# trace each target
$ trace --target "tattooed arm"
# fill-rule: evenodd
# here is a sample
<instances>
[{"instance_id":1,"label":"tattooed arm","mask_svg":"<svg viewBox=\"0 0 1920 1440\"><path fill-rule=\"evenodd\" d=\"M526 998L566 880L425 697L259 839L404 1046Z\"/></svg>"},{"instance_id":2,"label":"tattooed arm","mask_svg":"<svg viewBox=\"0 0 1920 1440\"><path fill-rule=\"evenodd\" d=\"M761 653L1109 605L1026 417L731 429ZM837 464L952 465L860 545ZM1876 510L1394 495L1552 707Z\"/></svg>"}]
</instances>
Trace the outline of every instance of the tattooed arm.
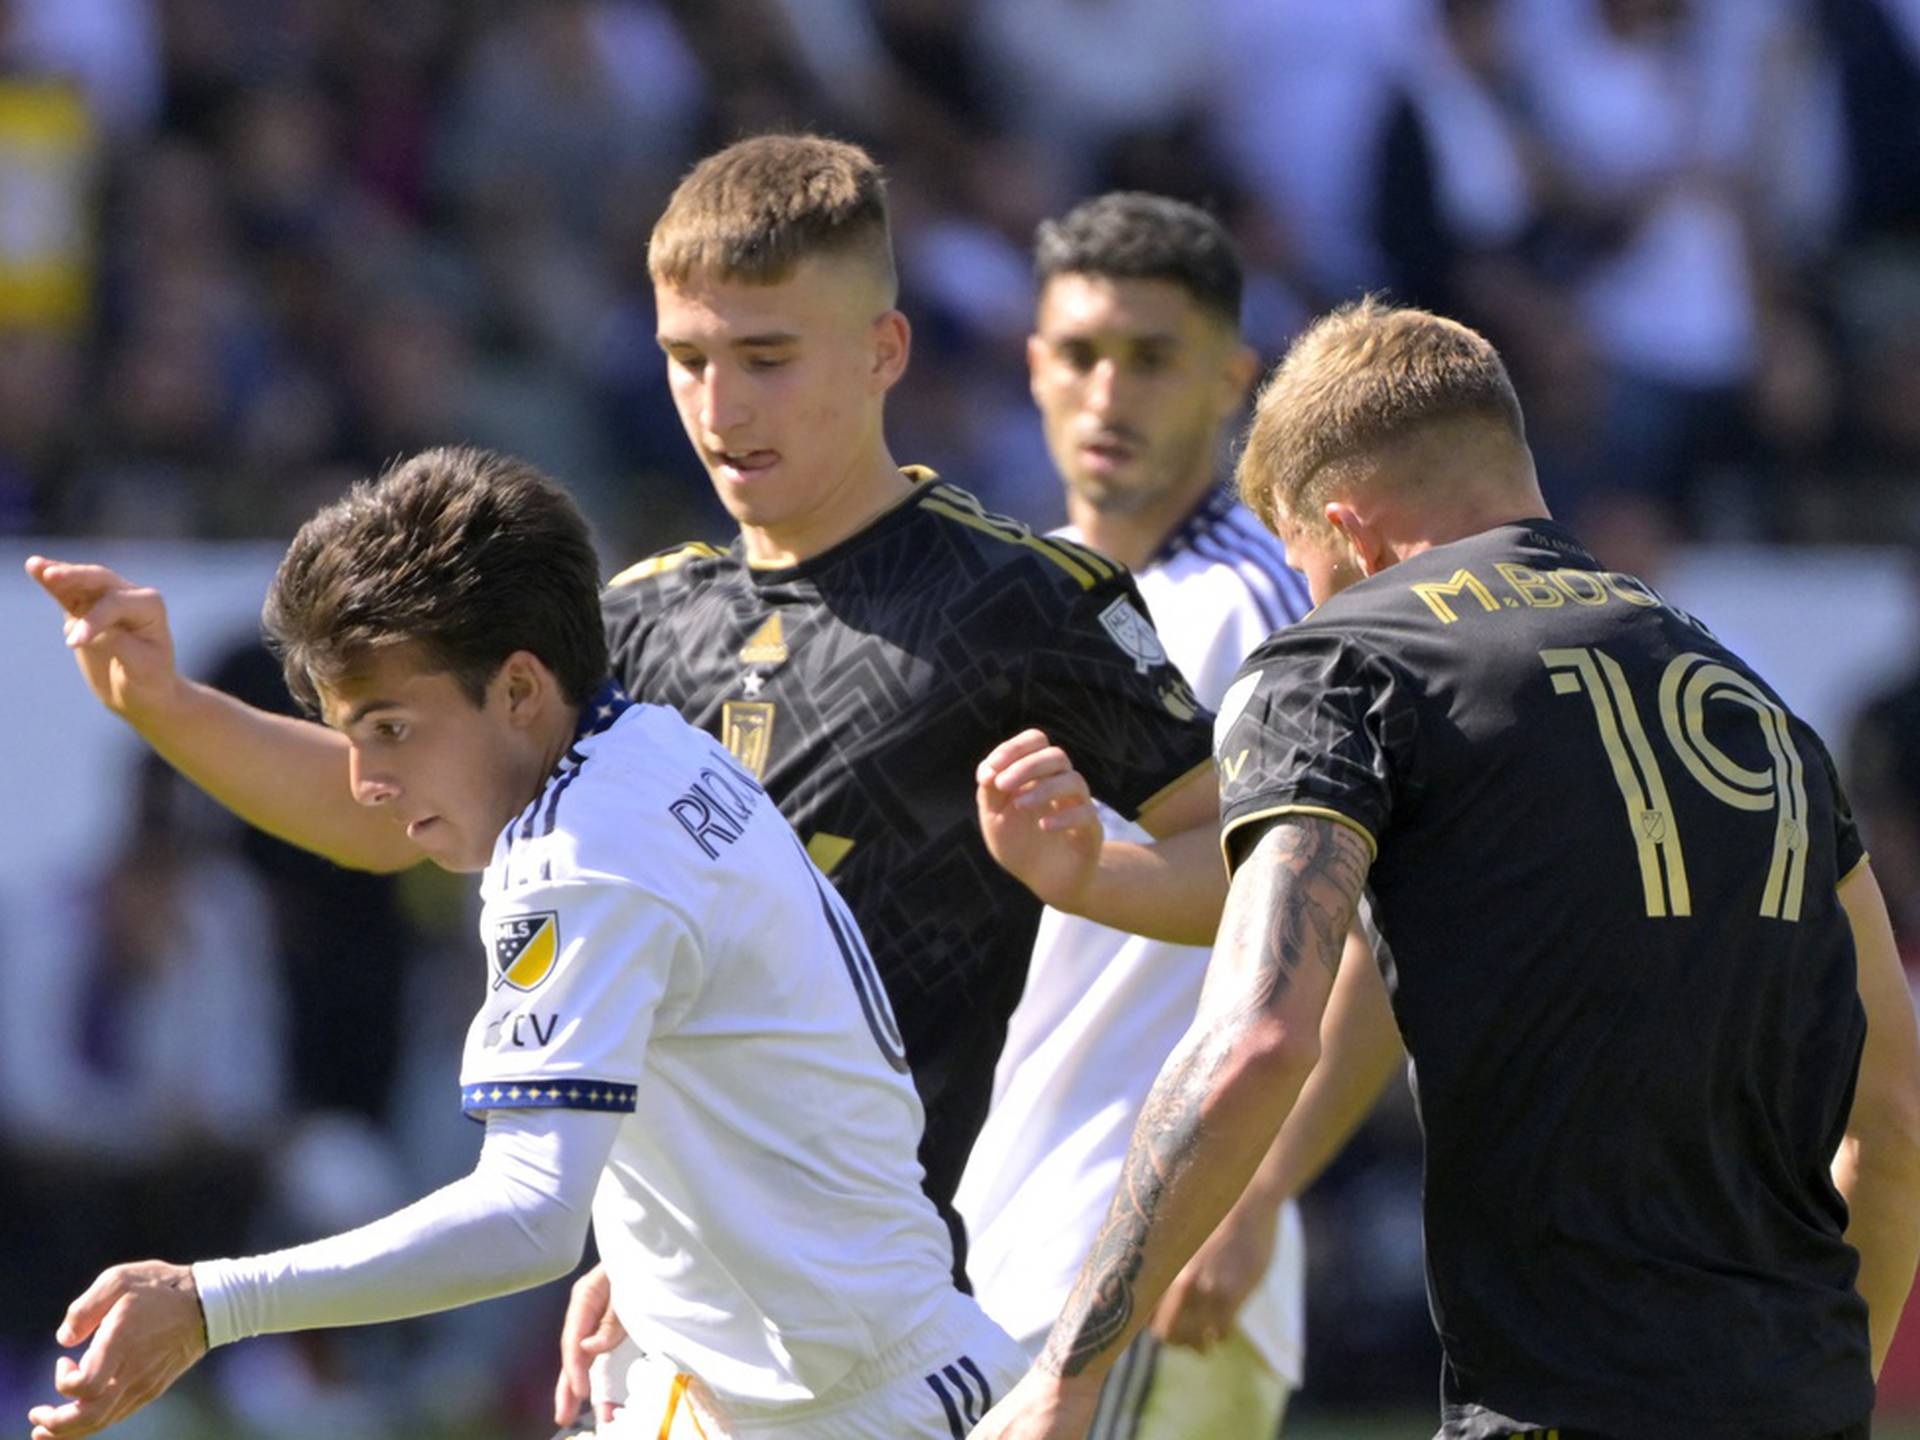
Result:
<instances>
[{"instance_id":1,"label":"tattooed arm","mask_svg":"<svg viewBox=\"0 0 1920 1440\"><path fill-rule=\"evenodd\" d=\"M1075 1440L1086 1433L1106 1372L1150 1315L1158 1297L1237 1198L1270 1145L1318 1057L1321 1019L1369 866L1368 846L1358 831L1344 823L1310 815L1286 815L1265 830L1234 876L1195 1023L1171 1055L1143 1106L1110 1210L1036 1367L974 1432L975 1440Z\"/></svg>"}]
</instances>

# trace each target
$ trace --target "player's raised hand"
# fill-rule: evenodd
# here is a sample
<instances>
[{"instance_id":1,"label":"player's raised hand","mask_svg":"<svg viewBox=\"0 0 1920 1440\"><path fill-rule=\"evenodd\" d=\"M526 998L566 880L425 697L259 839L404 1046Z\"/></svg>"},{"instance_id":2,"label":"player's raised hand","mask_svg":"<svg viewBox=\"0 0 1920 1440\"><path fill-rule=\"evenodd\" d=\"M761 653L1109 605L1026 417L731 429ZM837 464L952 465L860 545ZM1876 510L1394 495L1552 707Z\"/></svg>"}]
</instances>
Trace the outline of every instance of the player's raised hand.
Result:
<instances>
[{"instance_id":1,"label":"player's raised hand","mask_svg":"<svg viewBox=\"0 0 1920 1440\"><path fill-rule=\"evenodd\" d=\"M203 1314L190 1268L158 1260L107 1269L70 1307L55 1337L65 1347L92 1342L78 1363L63 1355L56 1364L55 1386L67 1403L34 1407L29 1412L33 1440L67 1440L96 1433L129 1416L166 1391L208 1348Z\"/></svg>"},{"instance_id":2,"label":"player's raised hand","mask_svg":"<svg viewBox=\"0 0 1920 1440\"><path fill-rule=\"evenodd\" d=\"M1271 1208L1235 1206L1179 1272L1156 1308L1149 1327L1163 1342L1205 1353L1232 1332L1241 1309L1265 1274L1272 1260L1276 1238L1276 1218Z\"/></svg>"},{"instance_id":3,"label":"player's raised hand","mask_svg":"<svg viewBox=\"0 0 1920 1440\"><path fill-rule=\"evenodd\" d=\"M1105 834L1085 778L1074 767L1069 756L1041 730L1029 729L1000 744L976 767L977 809L983 834L992 857L1044 901L1070 911L1095 875Z\"/></svg>"},{"instance_id":4,"label":"player's raised hand","mask_svg":"<svg viewBox=\"0 0 1920 1440\"><path fill-rule=\"evenodd\" d=\"M581 1405L592 1395L591 1370L594 1361L613 1352L627 1337L623 1326L612 1309L610 1280L604 1264L597 1264L573 1284L560 1338L561 1368L555 1387L554 1419L562 1428L573 1421ZM596 1405L598 1420L612 1420L613 1402Z\"/></svg>"},{"instance_id":5,"label":"player's raised hand","mask_svg":"<svg viewBox=\"0 0 1920 1440\"><path fill-rule=\"evenodd\" d=\"M136 586L105 566L63 562L36 555L26 560L26 572L50 594L66 614L65 635L88 685L104 706L136 723L175 697L180 683L164 601L157 590Z\"/></svg>"}]
</instances>

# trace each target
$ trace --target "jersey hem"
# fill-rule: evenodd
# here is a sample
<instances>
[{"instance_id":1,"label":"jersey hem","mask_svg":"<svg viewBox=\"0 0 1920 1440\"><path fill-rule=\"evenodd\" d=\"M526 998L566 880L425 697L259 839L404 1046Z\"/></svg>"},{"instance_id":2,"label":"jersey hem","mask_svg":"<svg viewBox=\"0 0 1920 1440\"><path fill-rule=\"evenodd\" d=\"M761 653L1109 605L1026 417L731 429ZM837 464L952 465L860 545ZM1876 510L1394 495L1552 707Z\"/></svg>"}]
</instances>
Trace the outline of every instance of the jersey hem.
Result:
<instances>
[{"instance_id":1,"label":"jersey hem","mask_svg":"<svg viewBox=\"0 0 1920 1440\"><path fill-rule=\"evenodd\" d=\"M1863 869L1868 863L1871 857L1869 852L1863 851L1862 855L1845 873L1841 875L1836 883L1836 888L1844 885Z\"/></svg>"}]
</instances>

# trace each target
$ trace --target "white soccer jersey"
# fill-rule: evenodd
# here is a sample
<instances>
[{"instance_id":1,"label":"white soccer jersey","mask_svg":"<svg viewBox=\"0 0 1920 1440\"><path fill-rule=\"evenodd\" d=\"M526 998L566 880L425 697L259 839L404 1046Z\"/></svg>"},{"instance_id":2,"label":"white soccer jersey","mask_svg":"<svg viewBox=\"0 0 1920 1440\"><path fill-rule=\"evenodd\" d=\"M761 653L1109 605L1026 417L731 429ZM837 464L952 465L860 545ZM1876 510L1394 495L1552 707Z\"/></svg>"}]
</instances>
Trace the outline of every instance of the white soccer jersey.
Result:
<instances>
[{"instance_id":1,"label":"white soccer jersey","mask_svg":"<svg viewBox=\"0 0 1920 1440\"><path fill-rule=\"evenodd\" d=\"M1165 1058L1193 1021L1210 951L1134 936L1050 909L1044 912L1025 989L996 1069L992 1105L955 1198L969 1232L968 1272L984 1309L1032 1352L1043 1341L1109 1208L1138 1112ZM1284 548L1225 490L1212 494L1135 577L1165 648L1204 702L1215 708L1246 655L1275 629L1304 615L1311 605L1303 580L1285 565ZM1302 1380L1304 1253L1297 1210L1284 1206L1273 1263L1240 1314L1240 1325L1257 1350L1290 1386ZM1102 820L1112 836L1146 841L1146 833L1103 807Z\"/></svg>"},{"instance_id":2,"label":"white soccer jersey","mask_svg":"<svg viewBox=\"0 0 1920 1440\"><path fill-rule=\"evenodd\" d=\"M482 934L490 956L487 999L470 1028L460 1081L465 1110L564 1106L626 1115L593 1202L593 1226L621 1318L640 1347L698 1378L722 1409L748 1415L828 1399L874 1375L874 1358L955 1302L947 1231L923 1193L916 1149L923 1120L886 1000L853 920L765 793L716 742L667 710L612 696L537 798L501 836L483 882Z\"/></svg>"}]
</instances>

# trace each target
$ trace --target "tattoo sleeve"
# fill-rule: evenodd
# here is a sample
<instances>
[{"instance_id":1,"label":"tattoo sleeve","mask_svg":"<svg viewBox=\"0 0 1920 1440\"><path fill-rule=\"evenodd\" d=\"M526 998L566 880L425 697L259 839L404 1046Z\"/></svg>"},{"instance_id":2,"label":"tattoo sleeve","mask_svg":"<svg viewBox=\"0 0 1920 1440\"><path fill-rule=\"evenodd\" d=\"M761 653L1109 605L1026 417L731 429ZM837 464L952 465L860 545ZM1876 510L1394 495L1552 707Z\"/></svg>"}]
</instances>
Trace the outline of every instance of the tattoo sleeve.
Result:
<instances>
[{"instance_id":1,"label":"tattoo sleeve","mask_svg":"<svg viewBox=\"0 0 1920 1440\"><path fill-rule=\"evenodd\" d=\"M1273 1094L1272 1072L1248 1066L1247 1056L1274 1027L1316 1030L1369 867L1368 845L1352 827L1326 818L1289 815L1262 834L1235 874L1194 1026L1166 1062L1141 1111L1111 1206L1038 1364L1053 1374L1071 1377L1119 1351L1146 1317L1160 1293L1236 1199L1292 1104L1305 1072L1293 1077L1285 1095Z\"/></svg>"}]
</instances>

